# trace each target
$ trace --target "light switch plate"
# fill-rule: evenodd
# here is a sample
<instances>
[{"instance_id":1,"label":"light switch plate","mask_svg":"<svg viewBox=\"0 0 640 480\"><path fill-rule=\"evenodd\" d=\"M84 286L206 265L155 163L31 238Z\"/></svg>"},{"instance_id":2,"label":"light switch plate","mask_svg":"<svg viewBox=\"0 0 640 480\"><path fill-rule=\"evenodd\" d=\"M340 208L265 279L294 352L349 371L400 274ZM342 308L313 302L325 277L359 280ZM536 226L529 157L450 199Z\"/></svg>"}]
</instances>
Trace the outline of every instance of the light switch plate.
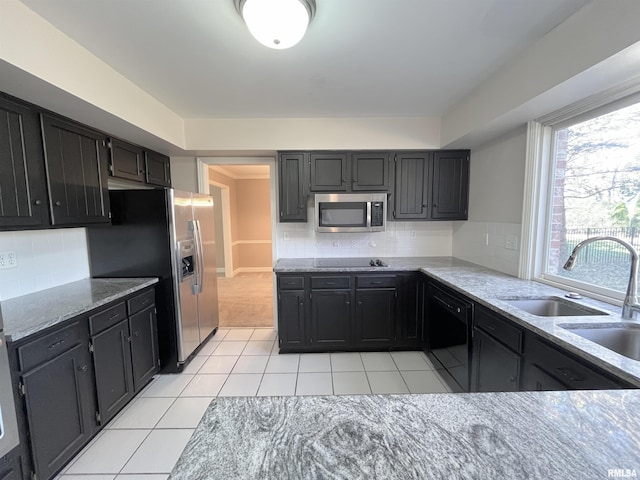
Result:
<instances>
[{"instance_id":1,"label":"light switch plate","mask_svg":"<svg viewBox=\"0 0 640 480\"><path fill-rule=\"evenodd\" d=\"M0 252L0 269L8 269L17 267L17 258L16 253L13 249L8 251L4 251Z\"/></svg>"}]
</instances>

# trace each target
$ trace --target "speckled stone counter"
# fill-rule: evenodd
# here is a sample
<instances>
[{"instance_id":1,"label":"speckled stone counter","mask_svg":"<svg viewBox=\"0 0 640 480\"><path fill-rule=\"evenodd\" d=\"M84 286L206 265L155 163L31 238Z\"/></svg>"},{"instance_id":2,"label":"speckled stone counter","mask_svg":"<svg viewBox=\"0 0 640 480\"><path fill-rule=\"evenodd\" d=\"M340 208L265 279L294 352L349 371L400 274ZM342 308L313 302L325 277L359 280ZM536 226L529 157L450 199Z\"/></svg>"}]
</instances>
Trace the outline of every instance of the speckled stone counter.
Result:
<instances>
[{"instance_id":1,"label":"speckled stone counter","mask_svg":"<svg viewBox=\"0 0 640 480\"><path fill-rule=\"evenodd\" d=\"M387 267L373 267L349 266L349 259L340 259L338 267L326 267L326 259L322 259L325 266L317 267L318 262L314 258L280 259L274 268L275 273L316 272L372 272L381 273L393 271L420 271L461 293L473 300L506 317L519 325L536 333L566 350L589 361L606 371L632 384L640 387L640 362L623 356L572 333L559 325L580 325L588 328L589 324L600 323L610 323L615 324L621 322L621 308L587 298L571 301L607 312L605 316L543 317L530 314L507 303L503 300L529 297L564 296L566 291L537 282L524 280L475 264L452 257L380 257Z\"/></svg>"},{"instance_id":2,"label":"speckled stone counter","mask_svg":"<svg viewBox=\"0 0 640 480\"><path fill-rule=\"evenodd\" d=\"M157 283L157 278L122 278L108 279L85 279L26 295L3 301L0 304L6 337L8 341L16 341L38 332L81 314Z\"/></svg>"},{"instance_id":3,"label":"speckled stone counter","mask_svg":"<svg viewBox=\"0 0 640 480\"><path fill-rule=\"evenodd\" d=\"M220 398L213 400L170 476L170 480L241 479L536 479L573 478L582 480L607 478L610 470L634 471L640 476L640 390L618 391L492 393L484 394L382 395L315 397L266 397Z\"/></svg>"}]
</instances>

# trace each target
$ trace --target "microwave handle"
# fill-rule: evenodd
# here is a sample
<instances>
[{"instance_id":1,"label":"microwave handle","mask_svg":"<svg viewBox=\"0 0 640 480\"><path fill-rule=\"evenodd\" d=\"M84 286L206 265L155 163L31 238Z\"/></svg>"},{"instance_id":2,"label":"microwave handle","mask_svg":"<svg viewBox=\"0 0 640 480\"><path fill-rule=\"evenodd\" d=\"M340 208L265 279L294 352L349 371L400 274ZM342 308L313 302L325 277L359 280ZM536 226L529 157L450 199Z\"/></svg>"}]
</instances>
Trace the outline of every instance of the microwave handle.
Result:
<instances>
[{"instance_id":1,"label":"microwave handle","mask_svg":"<svg viewBox=\"0 0 640 480\"><path fill-rule=\"evenodd\" d=\"M371 207L372 203L373 202L369 201L367 202L366 203L367 208L366 219L366 224L368 228L371 228L371 219L372 221L371 214Z\"/></svg>"}]
</instances>

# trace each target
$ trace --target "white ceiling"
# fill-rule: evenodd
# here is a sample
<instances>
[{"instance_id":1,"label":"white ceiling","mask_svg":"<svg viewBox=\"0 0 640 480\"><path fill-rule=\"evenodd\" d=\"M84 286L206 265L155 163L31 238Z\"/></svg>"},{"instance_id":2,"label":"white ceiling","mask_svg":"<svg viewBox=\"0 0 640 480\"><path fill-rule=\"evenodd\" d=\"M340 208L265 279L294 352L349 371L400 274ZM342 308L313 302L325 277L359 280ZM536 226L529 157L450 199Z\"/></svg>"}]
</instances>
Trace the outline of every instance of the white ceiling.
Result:
<instances>
[{"instance_id":1,"label":"white ceiling","mask_svg":"<svg viewBox=\"0 0 640 480\"><path fill-rule=\"evenodd\" d=\"M590 0L316 0L317 11L305 38L292 49L279 51L260 46L248 33L231 0L20 0L28 7L184 118L441 116L460 101L495 70L586 4Z\"/></svg>"}]
</instances>

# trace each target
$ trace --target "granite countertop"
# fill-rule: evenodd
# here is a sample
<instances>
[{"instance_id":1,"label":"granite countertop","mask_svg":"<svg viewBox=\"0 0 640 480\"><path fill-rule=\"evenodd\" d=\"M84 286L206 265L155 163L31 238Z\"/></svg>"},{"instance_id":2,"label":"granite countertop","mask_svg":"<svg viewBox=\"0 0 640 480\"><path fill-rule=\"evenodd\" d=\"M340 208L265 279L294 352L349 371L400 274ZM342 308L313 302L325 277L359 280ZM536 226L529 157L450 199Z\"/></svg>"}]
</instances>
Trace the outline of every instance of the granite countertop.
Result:
<instances>
[{"instance_id":1,"label":"granite countertop","mask_svg":"<svg viewBox=\"0 0 640 480\"><path fill-rule=\"evenodd\" d=\"M318 262L314 258L279 259L274 268L275 273L317 272L370 272L381 273L392 271L420 271L461 293L478 303L510 319L519 325L536 333L566 350L592 363L623 380L640 387L640 362L621 355L572 333L558 325L573 324L587 326L594 323L622 323L620 307L588 298L570 301L604 311L607 315L601 316L545 317L535 316L506 303L503 299L552 296L564 297L566 291L539 282L520 279L485 267L452 257L380 257L387 267L349 266L349 263L358 264L363 259L337 259L336 267L317 266ZM322 265L326 265L325 258Z\"/></svg>"},{"instance_id":2,"label":"granite countertop","mask_svg":"<svg viewBox=\"0 0 640 480\"><path fill-rule=\"evenodd\" d=\"M3 301L0 304L1 313L4 324L4 332L8 341L14 342L52 326L152 285L158 282L158 278L106 278L94 279L89 278Z\"/></svg>"},{"instance_id":3,"label":"granite countertop","mask_svg":"<svg viewBox=\"0 0 640 480\"><path fill-rule=\"evenodd\" d=\"M217 398L212 401L170 476L170 480L331 478L336 479L545 479L560 478L597 479L610 477L610 469L640 475L640 390L612 391L532 392L511 393L297 397L267 397Z\"/></svg>"}]
</instances>

